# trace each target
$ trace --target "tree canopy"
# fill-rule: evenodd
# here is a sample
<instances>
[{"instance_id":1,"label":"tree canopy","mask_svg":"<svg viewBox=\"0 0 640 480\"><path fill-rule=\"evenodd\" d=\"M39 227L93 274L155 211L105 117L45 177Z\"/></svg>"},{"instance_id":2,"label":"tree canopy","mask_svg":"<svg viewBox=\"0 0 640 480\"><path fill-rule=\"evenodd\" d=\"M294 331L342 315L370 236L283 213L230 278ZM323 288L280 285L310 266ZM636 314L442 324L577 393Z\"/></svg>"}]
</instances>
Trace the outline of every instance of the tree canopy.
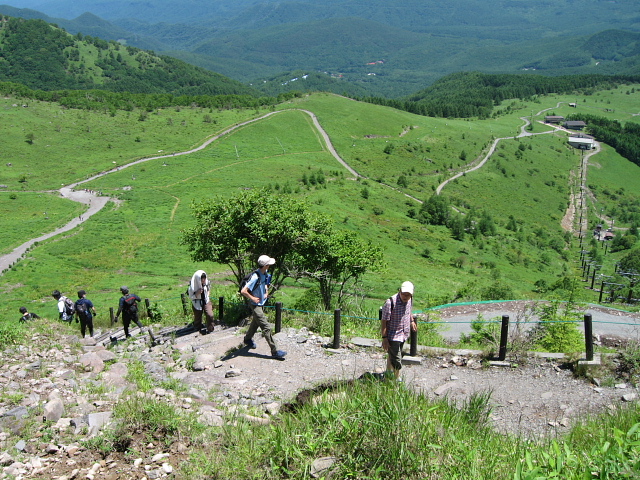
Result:
<instances>
[{"instance_id":1,"label":"tree canopy","mask_svg":"<svg viewBox=\"0 0 640 480\"><path fill-rule=\"evenodd\" d=\"M264 253L276 259L272 282L274 290L279 289L286 278L307 278L317 282L325 308L330 309L334 302L340 307L348 296L348 287L358 285L365 273L379 269L383 266L382 252L380 248L358 238L354 233L338 231L327 217L311 211L306 203L288 195L273 193L265 188L242 192L231 199L219 197L193 204L195 226L182 232L182 244L186 245L194 261L210 261L230 265L238 285L245 274L255 267L258 257Z\"/></svg>"}]
</instances>

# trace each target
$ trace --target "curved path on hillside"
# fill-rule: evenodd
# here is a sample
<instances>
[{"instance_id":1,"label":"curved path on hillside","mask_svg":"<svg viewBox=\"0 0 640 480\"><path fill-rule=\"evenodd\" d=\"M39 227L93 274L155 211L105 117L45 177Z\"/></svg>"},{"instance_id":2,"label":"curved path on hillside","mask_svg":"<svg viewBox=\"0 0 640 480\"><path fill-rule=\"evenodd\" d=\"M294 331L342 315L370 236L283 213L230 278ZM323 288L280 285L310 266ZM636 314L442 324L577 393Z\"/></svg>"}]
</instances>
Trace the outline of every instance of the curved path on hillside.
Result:
<instances>
[{"instance_id":1,"label":"curved path on hillside","mask_svg":"<svg viewBox=\"0 0 640 480\"><path fill-rule=\"evenodd\" d=\"M111 200L117 201L108 197L97 195L92 191L84 190L75 190L78 186L104 176L147 161L186 155L202 150L215 141L239 128L279 113L295 110L300 111L310 116L314 126L323 138L326 147L333 157L356 178L367 178L360 174L339 156L332 143L329 136L320 124L315 114L309 110L301 109L287 109L270 112L264 115L237 124L208 139L197 147L186 151L143 158L103 172L61 188L59 192L62 197L88 205L88 209L83 214L51 232L25 242L8 254L0 256L0 275L13 264L25 255L28 250L37 242L43 241L62 233L71 231L99 211ZM442 182L436 189L436 194L439 195L444 187L450 182L469 172L479 169L490 159L500 141L522 137L553 133L559 130L567 131L559 126L553 126L552 130L536 134L525 131L530 123L529 117L521 117L524 123L521 127L521 133L513 137L504 137L495 139L485 156L477 163ZM539 116L546 111L557 108L563 102L559 102L556 106L542 110L535 115ZM420 203L423 202L409 194L404 194Z\"/></svg>"},{"instance_id":2,"label":"curved path on hillside","mask_svg":"<svg viewBox=\"0 0 640 480\"><path fill-rule=\"evenodd\" d=\"M202 150L215 141L239 128L279 113L295 110L308 114L311 118L314 125L322 137L328 150L340 164L352 174L354 178L362 177L339 156L326 132L322 127L314 113L303 109L286 109L271 112L256 118L239 123L213 136L197 147L186 151L143 158L97 174L83 180L67 185L59 190L59 196L87 205L88 209L83 214L51 232L27 241L8 254L0 256L0 276L17 261L21 259L32 246L37 243L74 229L103 208L110 200L118 201L109 197L98 195L92 191L83 189L75 190L78 186L104 176L147 161L186 155Z\"/></svg>"}]
</instances>

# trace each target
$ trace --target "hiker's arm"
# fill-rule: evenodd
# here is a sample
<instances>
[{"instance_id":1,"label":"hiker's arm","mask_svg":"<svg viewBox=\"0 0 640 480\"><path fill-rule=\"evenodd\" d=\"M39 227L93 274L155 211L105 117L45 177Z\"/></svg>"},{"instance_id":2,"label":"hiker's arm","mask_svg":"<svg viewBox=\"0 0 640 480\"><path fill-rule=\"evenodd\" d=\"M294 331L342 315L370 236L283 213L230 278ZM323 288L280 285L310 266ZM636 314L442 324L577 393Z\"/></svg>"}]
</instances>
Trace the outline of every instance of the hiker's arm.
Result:
<instances>
[{"instance_id":1,"label":"hiker's arm","mask_svg":"<svg viewBox=\"0 0 640 480\"><path fill-rule=\"evenodd\" d=\"M248 288L248 284L242 288L241 293L242 295L250 300L254 303L258 303L259 301L258 297L253 296L249 290Z\"/></svg>"}]
</instances>

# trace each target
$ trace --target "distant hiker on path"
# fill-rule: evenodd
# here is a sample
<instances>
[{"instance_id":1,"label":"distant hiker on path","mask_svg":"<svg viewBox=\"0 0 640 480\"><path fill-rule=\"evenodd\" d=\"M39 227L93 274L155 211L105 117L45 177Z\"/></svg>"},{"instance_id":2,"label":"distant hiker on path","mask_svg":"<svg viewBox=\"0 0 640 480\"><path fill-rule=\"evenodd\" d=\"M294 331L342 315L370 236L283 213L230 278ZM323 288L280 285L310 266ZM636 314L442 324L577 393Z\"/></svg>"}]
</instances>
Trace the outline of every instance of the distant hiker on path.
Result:
<instances>
[{"instance_id":1,"label":"distant hiker on path","mask_svg":"<svg viewBox=\"0 0 640 480\"><path fill-rule=\"evenodd\" d=\"M60 291L56 289L52 293L52 297L57 300L57 306L59 314L59 319L65 322L71 322L73 318L75 311L75 305L73 301L65 296L61 295Z\"/></svg>"},{"instance_id":2,"label":"distant hiker on path","mask_svg":"<svg viewBox=\"0 0 640 480\"><path fill-rule=\"evenodd\" d=\"M80 322L81 333L83 338L85 337L87 326L88 328L90 337L93 337L93 316L95 316L97 312L91 300L87 299L85 290L79 290L77 293L79 299L75 302L76 320Z\"/></svg>"},{"instance_id":3,"label":"distant hiker on path","mask_svg":"<svg viewBox=\"0 0 640 480\"><path fill-rule=\"evenodd\" d=\"M119 301L119 306L114 320L117 322L120 314L122 313L123 326L126 338L130 338L129 329L130 322L134 322L139 327L142 332L143 326L138 317L138 303L142 301L140 297L134 294L130 294L128 287L122 286L120 289L122 296Z\"/></svg>"},{"instance_id":4,"label":"distant hiker on path","mask_svg":"<svg viewBox=\"0 0 640 480\"><path fill-rule=\"evenodd\" d=\"M206 318L206 333L214 332L214 325L213 306L210 300L210 294L211 284L207 277L207 275L203 270L199 270L194 273L191 279L188 290L188 294L192 304L192 309L194 318L193 322L193 326L196 331L200 331L203 327L202 322L203 313Z\"/></svg>"},{"instance_id":5,"label":"distant hiker on path","mask_svg":"<svg viewBox=\"0 0 640 480\"><path fill-rule=\"evenodd\" d=\"M286 352L278 349L272 335L271 327L264 312L263 307L268 298L268 290L270 281L270 277L267 273L270 266L275 264L275 259L265 255L261 255L258 259L258 268L250 276L240 291L243 296L250 300L250 304L252 311L252 321L244 337L244 344L253 349L257 348L256 344L253 337L259 327L270 348L272 357L279 360L284 360Z\"/></svg>"},{"instance_id":6,"label":"distant hiker on path","mask_svg":"<svg viewBox=\"0 0 640 480\"><path fill-rule=\"evenodd\" d=\"M407 281L401 284L399 292L388 299L383 307L381 325L382 346L388 354L387 365L387 372L393 372L396 379L400 378L402 351L405 341L410 337L410 331L417 331L417 325L412 313L412 300L414 287L411 282Z\"/></svg>"},{"instance_id":7,"label":"distant hiker on path","mask_svg":"<svg viewBox=\"0 0 640 480\"><path fill-rule=\"evenodd\" d=\"M26 307L23 306L19 308L19 310L22 315L22 316L19 321L23 323L37 319L41 319L40 318L37 314L33 313L29 313Z\"/></svg>"}]
</instances>

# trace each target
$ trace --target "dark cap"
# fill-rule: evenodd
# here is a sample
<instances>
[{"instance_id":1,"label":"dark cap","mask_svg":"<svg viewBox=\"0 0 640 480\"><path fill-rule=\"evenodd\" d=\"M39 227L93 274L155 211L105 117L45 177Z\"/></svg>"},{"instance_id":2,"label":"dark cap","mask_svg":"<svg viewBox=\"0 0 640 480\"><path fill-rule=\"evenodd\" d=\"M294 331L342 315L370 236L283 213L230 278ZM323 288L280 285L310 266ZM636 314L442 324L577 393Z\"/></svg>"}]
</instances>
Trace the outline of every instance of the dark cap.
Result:
<instances>
[{"instance_id":1,"label":"dark cap","mask_svg":"<svg viewBox=\"0 0 640 480\"><path fill-rule=\"evenodd\" d=\"M125 294L129 293L129 290L127 286L122 286L121 285L120 290L123 294Z\"/></svg>"},{"instance_id":2,"label":"dark cap","mask_svg":"<svg viewBox=\"0 0 640 480\"><path fill-rule=\"evenodd\" d=\"M84 290L80 290L77 292L78 298L82 298L85 294L86 296L86 291Z\"/></svg>"}]
</instances>

